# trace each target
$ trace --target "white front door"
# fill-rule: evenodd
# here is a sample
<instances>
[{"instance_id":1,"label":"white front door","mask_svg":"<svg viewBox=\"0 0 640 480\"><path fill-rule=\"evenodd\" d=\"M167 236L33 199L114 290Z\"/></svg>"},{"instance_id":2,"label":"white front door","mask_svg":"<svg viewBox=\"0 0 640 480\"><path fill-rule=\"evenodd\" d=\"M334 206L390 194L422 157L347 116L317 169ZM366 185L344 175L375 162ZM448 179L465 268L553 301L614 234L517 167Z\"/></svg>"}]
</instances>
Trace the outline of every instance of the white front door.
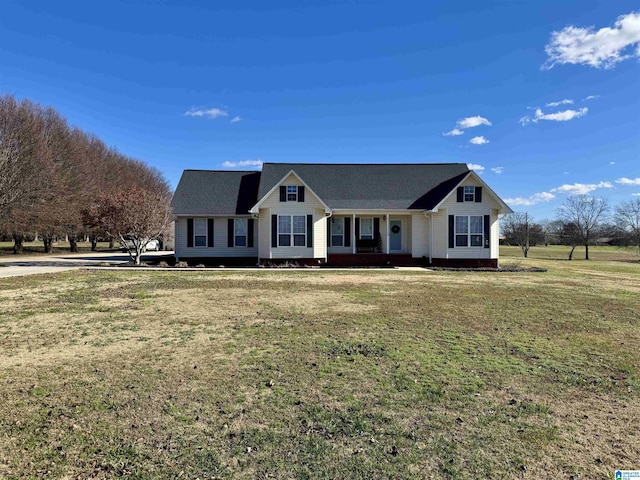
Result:
<instances>
[{"instance_id":1,"label":"white front door","mask_svg":"<svg viewBox=\"0 0 640 480\"><path fill-rule=\"evenodd\" d=\"M402 220L390 220L389 229L389 248L391 252L397 252L402 251L402 234L403 236L402 227Z\"/></svg>"}]
</instances>

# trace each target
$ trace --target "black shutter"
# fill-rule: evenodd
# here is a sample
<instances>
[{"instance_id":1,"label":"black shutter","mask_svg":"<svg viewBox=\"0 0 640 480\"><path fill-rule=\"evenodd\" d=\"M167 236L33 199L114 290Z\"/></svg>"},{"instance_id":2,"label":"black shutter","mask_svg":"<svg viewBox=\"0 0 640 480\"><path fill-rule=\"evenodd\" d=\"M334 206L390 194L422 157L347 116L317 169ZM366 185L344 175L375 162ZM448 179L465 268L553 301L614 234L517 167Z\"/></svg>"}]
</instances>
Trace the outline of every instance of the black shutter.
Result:
<instances>
[{"instance_id":1,"label":"black shutter","mask_svg":"<svg viewBox=\"0 0 640 480\"><path fill-rule=\"evenodd\" d=\"M355 217L355 233L356 241L359 239L360 235L360 218Z\"/></svg>"},{"instance_id":2,"label":"black shutter","mask_svg":"<svg viewBox=\"0 0 640 480\"><path fill-rule=\"evenodd\" d=\"M464 187L457 187L457 202L464 202Z\"/></svg>"},{"instance_id":3,"label":"black shutter","mask_svg":"<svg viewBox=\"0 0 640 480\"><path fill-rule=\"evenodd\" d=\"M187 247L193 247L194 239L194 222L193 218L188 218L187 221Z\"/></svg>"},{"instance_id":4,"label":"black shutter","mask_svg":"<svg viewBox=\"0 0 640 480\"><path fill-rule=\"evenodd\" d=\"M448 227L449 233L449 248L454 248L455 244L455 219L454 215L449 215L448 217L449 229Z\"/></svg>"},{"instance_id":5,"label":"black shutter","mask_svg":"<svg viewBox=\"0 0 640 480\"><path fill-rule=\"evenodd\" d=\"M478 203L482 202L482 188L481 186L479 187L475 187L475 202Z\"/></svg>"},{"instance_id":6,"label":"black shutter","mask_svg":"<svg viewBox=\"0 0 640 480\"><path fill-rule=\"evenodd\" d=\"M209 248L214 247L214 220L213 218L209 218L207 222L208 223L207 227L208 233L207 237L208 235L207 245Z\"/></svg>"},{"instance_id":7,"label":"black shutter","mask_svg":"<svg viewBox=\"0 0 640 480\"><path fill-rule=\"evenodd\" d=\"M231 219L228 219L228 230L227 234L228 246L230 248L234 247L234 219L229 218Z\"/></svg>"},{"instance_id":8,"label":"black shutter","mask_svg":"<svg viewBox=\"0 0 640 480\"><path fill-rule=\"evenodd\" d=\"M271 245L272 249L277 247L278 234L277 230L278 224L278 216L274 214L271 217Z\"/></svg>"},{"instance_id":9,"label":"black shutter","mask_svg":"<svg viewBox=\"0 0 640 480\"><path fill-rule=\"evenodd\" d=\"M279 187L280 197L280 202L286 202L287 200L287 195L286 186L281 186Z\"/></svg>"},{"instance_id":10,"label":"black shutter","mask_svg":"<svg viewBox=\"0 0 640 480\"><path fill-rule=\"evenodd\" d=\"M331 245L331 230L332 218L327 217L326 220L327 243L327 247L330 247Z\"/></svg>"},{"instance_id":11,"label":"black shutter","mask_svg":"<svg viewBox=\"0 0 640 480\"><path fill-rule=\"evenodd\" d=\"M490 216L488 215L484 215L484 247L486 248L490 248Z\"/></svg>"},{"instance_id":12,"label":"black shutter","mask_svg":"<svg viewBox=\"0 0 640 480\"><path fill-rule=\"evenodd\" d=\"M351 218L347 216L344 220L344 246L346 247L350 247L351 245Z\"/></svg>"},{"instance_id":13,"label":"black shutter","mask_svg":"<svg viewBox=\"0 0 640 480\"><path fill-rule=\"evenodd\" d=\"M313 215L307 215L307 223L306 227L307 231L307 247L313 247Z\"/></svg>"},{"instance_id":14,"label":"black shutter","mask_svg":"<svg viewBox=\"0 0 640 480\"><path fill-rule=\"evenodd\" d=\"M247 224L248 224L247 229L247 246L250 248L254 247L254 219L248 219Z\"/></svg>"},{"instance_id":15,"label":"black shutter","mask_svg":"<svg viewBox=\"0 0 640 480\"><path fill-rule=\"evenodd\" d=\"M298 202L304 202L305 200L305 187L303 186L298 186L297 188L298 198Z\"/></svg>"},{"instance_id":16,"label":"black shutter","mask_svg":"<svg viewBox=\"0 0 640 480\"><path fill-rule=\"evenodd\" d=\"M374 218L374 239L377 240L380 238L380 218Z\"/></svg>"}]
</instances>

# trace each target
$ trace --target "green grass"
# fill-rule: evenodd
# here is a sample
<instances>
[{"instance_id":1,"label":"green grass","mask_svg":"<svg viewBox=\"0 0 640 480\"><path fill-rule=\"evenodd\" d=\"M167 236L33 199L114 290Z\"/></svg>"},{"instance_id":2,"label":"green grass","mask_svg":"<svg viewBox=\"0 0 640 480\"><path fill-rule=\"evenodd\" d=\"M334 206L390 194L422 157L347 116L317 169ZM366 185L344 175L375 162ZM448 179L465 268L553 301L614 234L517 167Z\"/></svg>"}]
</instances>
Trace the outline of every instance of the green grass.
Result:
<instances>
[{"instance_id":1,"label":"green grass","mask_svg":"<svg viewBox=\"0 0 640 480\"><path fill-rule=\"evenodd\" d=\"M557 261L532 249L532 258L519 261L506 250L504 261L548 268L548 273L395 272L391 271L341 272L82 272L0 279L0 477L258 478L611 478L615 468L636 468L640 452L640 375L640 266L631 255L623 258L602 250L595 261Z\"/></svg>"}]
</instances>

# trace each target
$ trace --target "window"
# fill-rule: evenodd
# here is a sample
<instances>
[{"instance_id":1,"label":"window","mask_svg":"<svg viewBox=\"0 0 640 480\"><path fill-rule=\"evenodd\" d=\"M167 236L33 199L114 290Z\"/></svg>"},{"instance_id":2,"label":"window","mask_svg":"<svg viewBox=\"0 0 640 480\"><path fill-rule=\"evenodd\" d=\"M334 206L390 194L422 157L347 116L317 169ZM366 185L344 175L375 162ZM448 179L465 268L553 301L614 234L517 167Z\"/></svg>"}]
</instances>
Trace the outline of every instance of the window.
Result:
<instances>
[{"instance_id":1,"label":"window","mask_svg":"<svg viewBox=\"0 0 640 480\"><path fill-rule=\"evenodd\" d=\"M194 219L194 247L206 247L207 243L207 219L201 218L197 218L199 219Z\"/></svg>"},{"instance_id":2,"label":"window","mask_svg":"<svg viewBox=\"0 0 640 480\"><path fill-rule=\"evenodd\" d=\"M360 239L373 239L373 218L360 218Z\"/></svg>"},{"instance_id":3,"label":"window","mask_svg":"<svg viewBox=\"0 0 640 480\"><path fill-rule=\"evenodd\" d=\"M287 186L287 201L291 201L296 202L298 199L298 187L296 186Z\"/></svg>"},{"instance_id":4,"label":"window","mask_svg":"<svg viewBox=\"0 0 640 480\"><path fill-rule=\"evenodd\" d=\"M289 246L304 247L307 245L306 232L306 216L278 216L278 246Z\"/></svg>"},{"instance_id":5,"label":"window","mask_svg":"<svg viewBox=\"0 0 640 480\"><path fill-rule=\"evenodd\" d=\"M293 228L294 246L306 246L306 216L293 216Z\"/></svg>"},{"instance_id":6,"label":"window","mask_svg":"<svg viewBox=\"0 0 640 480\"><path fill-rule=\"evenodd\" d=\"M483 247L483 216L470 216L470 245L473 247Z\"/></svg>"},{"instance_id":7,"label":"window","mask_svg":"<svg viewBox=\"0 0 640 480\"><path fill-rule=\"evenodd\" d=\"M331 246L336 247L340 247L344 245L344 218L335 218L335 217L331 219Z\"/></svg>"},{"instance_id":8,"label":"window","mask_svg":"<svg viewBox=\"0 0 640 480\"><path fill-rule=\"evenodd\" d=\"M483 247L483 216L455 216L455 246L458 247Z\"/></svg>"},{"instance_id":9,"label":"window","mask_svg":"<svg viewBox=\"0 0 640 480\"><path fill-rule=\"evenodd\" d=\"M278 216L278 242L279 246L291 246L291 216Z\"/></svg>"},{"instance_id":10,"label":"window","mask_svg":"<svg viewBox=\"0 0 640 480\"><path fill-rule=\"evenodd\" d=\"M464 186L464 201L467 202L474 202L475 200L475 187L473 186Z\"/></svg>"},{"instance_id":11,"label":"window","mask_svg":"<svg viewBox=\"0 0 640 480\"><path fill-rule=\"evenodd\" d=\"M234 245L237 247L247 247L247 219L234 219Z\"/></svg>"}]
</instances>

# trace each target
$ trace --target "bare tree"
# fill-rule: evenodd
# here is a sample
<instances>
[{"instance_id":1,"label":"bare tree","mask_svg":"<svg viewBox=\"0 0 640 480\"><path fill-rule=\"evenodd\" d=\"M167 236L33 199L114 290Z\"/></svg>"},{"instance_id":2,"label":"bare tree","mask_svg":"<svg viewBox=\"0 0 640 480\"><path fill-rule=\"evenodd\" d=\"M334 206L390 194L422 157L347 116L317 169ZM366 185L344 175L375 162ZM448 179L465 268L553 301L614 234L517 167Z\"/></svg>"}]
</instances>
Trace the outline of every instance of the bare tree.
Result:
<instances>
[{"instance_id":1,"label":"bare tree","mask_svg":"<svg viewBox=\"0 0 640 480\"><path fill-rule=\"evenodd\" d=\"M626 233L631 243L638 248L638 254L640 254L640 198L635 199L627 202L624 202L617 206L615 210L615 220L618 227Z\"/></svg>"},{"instance_id":2,"label":"bare tree","mask_svg":"<svg viewBox=\"0 0 640 480\"><path fill-rule=\"evenodd\" d=\"M518 245L521 249L525 258L527 258L530 246L529 225L529 218L527 213L514 212L514 213L505 216L501 221L501 226L503 234L507 243Z\"/></svg>"},{"instance_id":3,"label":"bare tree","mask_svg":"<svg viewBox=\"0 0 640 480\"><path fill-rule=\"evenodd\" d=\"M83 211L85 224L98 228L103 228L109 235L118 239L122 245L131 244L133 248L128 250L134 264L140 265L142 253L149 240L159 237L165 229L171 219L170 192L166 183L155 190L139 187L131 187L112 194L102 196L92 205Z\"/></svg>"},{"instance_id":4,"label":"bare tree","mask_svg":"<svg viewBox=\"0 0 640 480\"><path fill-rule=\"evenodd\" d=\"M8 216L10 209L20 205L28 205L40 193L47 188L50 173L42 161L39 140L38 108L26 100L19 103L12 96L2 96L0 102L0 216Z\"/></svg>"},{"instance_id":5,"label":"bare tree","mask_svg":"<svg viewBox=\"0 0 640 480\"><path fill-rule=\"evenodd\" d=\"M586 195L569 196L558 209L558 217L566 224L572 225L573 233L579 244L585 246L585 259L589 261L589 247L597 237L601 224L606 218L609 209L607 201L603 198L597 198Z\"/></svg>"}]
</instances>

